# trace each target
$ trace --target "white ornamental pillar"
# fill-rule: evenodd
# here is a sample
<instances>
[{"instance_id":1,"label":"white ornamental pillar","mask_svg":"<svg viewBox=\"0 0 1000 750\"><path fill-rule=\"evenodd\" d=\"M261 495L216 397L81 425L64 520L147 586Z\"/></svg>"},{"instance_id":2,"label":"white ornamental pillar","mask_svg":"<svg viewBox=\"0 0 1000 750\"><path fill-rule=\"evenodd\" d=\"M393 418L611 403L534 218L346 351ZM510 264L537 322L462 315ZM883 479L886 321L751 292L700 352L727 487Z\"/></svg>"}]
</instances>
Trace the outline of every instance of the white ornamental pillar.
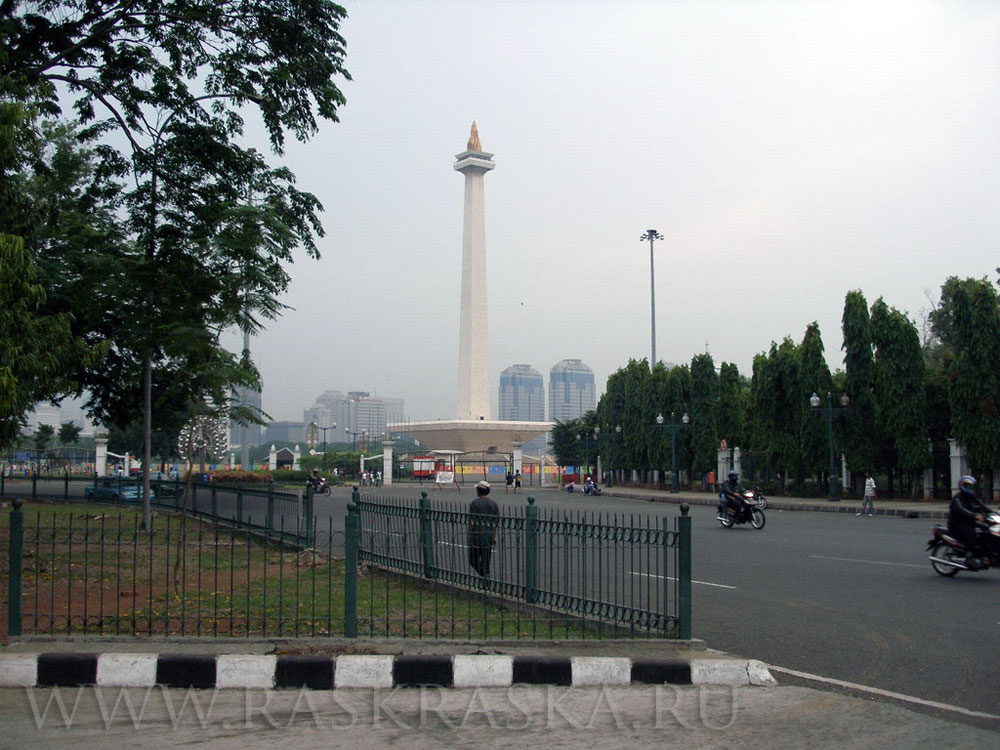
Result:
<instances>
[{"instance_id":1,"label":"white ornamental pillar","mask_svg":"<svg viewBox=\"0 0 1000 750\"><path fill-rule=\"evenodd\" d=\"M716 484L719 485L726 480L729 471L730 461L730 451L726 448L720 447L717 451L717 465Z\"/></svg>"},{"instance_id":2,"label":"white ornamental pillar","mask_svg":"<svg viewBox=\"0 0 1000 750\"><path fill-rule=\"evenodd\" d=\"M951 490L952 494L958 493L958 483L961 477L967 473L966 464L963 447L958 443L957 439L949 438L948 440L950 452L950 476Z\"/></svg>"},{"instance_id":3,"label":"white ornamental pillar","mask_svg":"<svg viewBox=\"0 0 1000 750\"><path fill-rule=\"evenodd\" d=\"M512 454L513 471L517 473L522 471L523 457L523 442L513 441L512 446L513 456Z\"/></svg>"},{"instance_id":4,"label":"white ornamental pillar","mask_svg":"<svg viewBox=\"0 0 1000 750\"><path fill-rule=\"evenodd\" d=\"M846 455L841 453L841 485L842 491L850 486L850 474L848 469Z\"/></svg>"},{"instance_id":5,"label":"white ornamental pillar","mask_svg":"<svg viewBox=\"0 0 1000 750\"><path fill-rule=\"evenodd\" d=\"M733 450L733 469L742 479L741 454L741 450L737 445Z\"/></svg>"},{"instance_id":6,"label":"white ornamental pillar","mask_svg":"<svg viewBox=\"0 0 1000 750\"><path fill-rule=\"evenodd\" d=\"M106 476L107 472L107 447L108 441L107 437L95 437L95 473L99 476Z\"/></svg>"},{"instance_id":7,"label":"white ornamental pillar","mask_svg":"<svg viewBox=\"0 0 1000 750\"><path fill-rule=\"evenodd\" d=\"M292 470L297 472L300 468L301 452L300 447L297 443L293 451L293 463Z\"/></svg>"},{"instance_id":8,"label":"white ornamental pillar","mask_svg":"<svg viewBox=\"0 0 1000 750\"><path fill-rule=\"evenodd\" d=\"M382 443L383 451L383 462L382 466L383 478L383 486L389 486L392 484L393 470L393 457L395 440L391 439L383 439Z\"/></svg>"}]
</instances>

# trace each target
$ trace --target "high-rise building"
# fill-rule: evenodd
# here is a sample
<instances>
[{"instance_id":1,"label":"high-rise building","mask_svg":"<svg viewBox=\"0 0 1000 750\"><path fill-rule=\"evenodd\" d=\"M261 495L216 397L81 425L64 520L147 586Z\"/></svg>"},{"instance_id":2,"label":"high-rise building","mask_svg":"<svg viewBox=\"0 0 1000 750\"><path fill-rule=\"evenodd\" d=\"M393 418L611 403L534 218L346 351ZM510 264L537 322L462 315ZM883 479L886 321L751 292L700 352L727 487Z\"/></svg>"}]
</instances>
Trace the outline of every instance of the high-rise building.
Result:
<instances>
[{"instance_id":1,"label":"high-rise building","mask_svg":"<svg viewBox=\"0 0 1000 750\"><path fill-rule=\"evenodd\" d=\"M544 377L528 364L514 364L501 372L498 399L498 418L504 421L545 421ZM531 455L538 455L546 452L548 443L546 435L542 434L535 438L524 446L524 453Z\"/></svg>"},{"instance_id":2,"label":"high-rise building","mask_svg":"<svg viewBox=\"0 0 1000 750\"><path fill-rule=\"evenodd\" d=\"M596 408L596 394L594 374L591 368L578 359L563 359L551 368L549 387L549 420L563 422L581 417L587 412Z\"/></svg>"},{"instance_id":3,"label":"high-rise building","mask_svg":"<svg viewBox=\"0 0 1000 750\"><path fill-rule=\"evenodd\" d=\"M529 364L515 364L501 371L498 398L498 419L505 421L545 421L544 384L542 375Z\"/></svg>"},{"instance_id":4,"label":"high-rise building","mask_svg":"<svg viewBox=\"0 0 1000 750\"><path fill-rule=\"evenodd\" d=\"M338 390L328 390L319 396L313 406L303 411L303 421L307 426L314 422L319 427L337 426L327 432L327 443L357 443L358 437L363 432L375 437L386 431L386 425L390 422L404 422L404 400L396 398L384 398L372 397L369 392L351 391L346 394Z\"/></svg>"}]
</instances>

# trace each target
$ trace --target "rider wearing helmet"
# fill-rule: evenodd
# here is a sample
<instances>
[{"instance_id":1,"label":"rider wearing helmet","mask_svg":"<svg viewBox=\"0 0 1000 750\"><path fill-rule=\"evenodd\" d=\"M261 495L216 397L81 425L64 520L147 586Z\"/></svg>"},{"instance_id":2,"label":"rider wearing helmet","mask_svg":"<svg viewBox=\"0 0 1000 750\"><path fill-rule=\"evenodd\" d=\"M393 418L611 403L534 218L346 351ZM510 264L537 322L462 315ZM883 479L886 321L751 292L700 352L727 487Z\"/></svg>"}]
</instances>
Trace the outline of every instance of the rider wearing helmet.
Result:
<instances>
[{"instance_id":1,"label":"rider wearing helmet","mask_svg":"<svg viewBox=\"0 0 1000 750\"><path fill-rule=\"evenodd\" d=\"M976 494L977 488L977 481L973 476L965 475L959 481L959 492L954 495L949 507L948 528L949 534L962 544L965 548L966 559L972 558L976 539L976 524L985 520L985 516L990 512L989 508L980 501Z\"/></svg>"},{"instance_id":2,"label":"rider wearing helmet","mask_svg":"<svg viewBox=\"0 0 1000 750\"><path fill-rule=\"evenodd\" d=\"M720 492L718 509L720 521L724 517L727 510L734 514L740 506L741 499L745 490L738 480L738 474L734 471L729 471L728 478L723 484Z\"/></svg>"}]
</instances>

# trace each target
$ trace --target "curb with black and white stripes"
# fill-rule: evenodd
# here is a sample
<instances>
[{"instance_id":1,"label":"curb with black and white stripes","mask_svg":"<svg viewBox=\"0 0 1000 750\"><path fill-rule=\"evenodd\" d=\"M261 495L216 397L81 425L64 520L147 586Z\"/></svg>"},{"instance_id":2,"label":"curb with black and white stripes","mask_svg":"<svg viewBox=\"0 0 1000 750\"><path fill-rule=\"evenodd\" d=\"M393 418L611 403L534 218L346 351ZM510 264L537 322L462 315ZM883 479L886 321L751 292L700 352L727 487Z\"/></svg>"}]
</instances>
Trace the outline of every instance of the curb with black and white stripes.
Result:
<instances>
[{"instance_id":1,"label":"curb with black and white stripes","mask_svg":"<svg viewBox=\"0 0 1000 750\"><path fill-rule=\"evenodd\" d=\"M724 658L665 660L618 657L553 657L513 655L341 655L337 656L297 655L186 655L143 653L74 653L0 654L0 687L69 687L93 685L103 687L162 687L207 689L308 688L322 690L349 688L383 688L433 686L462 688L525 685L583 686L646 684L704 685L776 685L766 665L759 661Z\"/></svg>"}]
</instances>

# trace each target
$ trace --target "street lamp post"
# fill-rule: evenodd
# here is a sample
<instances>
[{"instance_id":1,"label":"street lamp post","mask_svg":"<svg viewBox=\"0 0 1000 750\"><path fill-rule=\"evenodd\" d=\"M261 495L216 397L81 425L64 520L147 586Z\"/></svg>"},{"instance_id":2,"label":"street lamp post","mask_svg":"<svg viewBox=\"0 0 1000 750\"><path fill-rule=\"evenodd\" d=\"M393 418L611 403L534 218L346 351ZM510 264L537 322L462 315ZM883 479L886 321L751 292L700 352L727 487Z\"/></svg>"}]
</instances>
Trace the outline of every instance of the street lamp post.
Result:
<instances>
[{"instance_id":1,"label":"street lamp post","mask_svg":"<svg viewBox=\"0 0 1000 750\"><path fill-rule=\"evenodd\" d=\"M359 430L357 431L351 431L349 430L346 432L352 436L352 452L357 452L357 436L362 434L364 431Z\"/></svg>"},{"instance_id":2,"label":"street lamp post","mask_svg":"<svg viewBox=\"0 0 1000 750\"><path fill-rule=\"evenodd\" d=\"M661 412L656 418L656 423L658 427L669 430L671 435L671 493L679 493L679 481L676 463L676 438L678 430L686 429L690 421L688 414L686 413L682 416L680 424L676 423L675 418L675 412L670 412L670 424L664 424L664 418Z\"/></svg>"},{"instance_id":3,"label":"street lamp post","mask_svg":"<svg viewBox=\"0 0 1000 750\"><path fill-rule=\"evenodd\" d=\"M825 413L827 417L828 437L830 469L829 474L829 495L828 500L832 502L840 500L837 474L836 469L833 433L833 418L835 413L846 412L850 399L845 393L839 399L841 407L834 407L831 393L827 392L827 404L826 408L820 408L821 398L814 392L810 398L809 402L815 413Z\"/></svg>"},{"instance_id":4,"label":"street lamp post","mask_svg":"<svg viewBox=\"0 0 1000 750\"><path fill-rule=\"evenodd\" d=\"M328 430L334 429L337 427L337 423L333 422L330 426L324 427L319 426L314 423L311 425L314 429L322 431L323 435L323 448L322 467L324 474L326 469L327 439L326 434Z\"/></svg>"},{"instance_id":5,"label":"street lamp post","mask_svg":"<svg viewBox=\"0 0 1000 750\"><path fill-rule=\"evenodd\" d=\"M655 287L654 264L654 240L663 240L663 236L654 229L648 229L640 238L641 241L648 241L650 248L650 274L651 296L651 349L650 370L652 371L656 363L655 328Z\"/></svg>"}]
</instances>

